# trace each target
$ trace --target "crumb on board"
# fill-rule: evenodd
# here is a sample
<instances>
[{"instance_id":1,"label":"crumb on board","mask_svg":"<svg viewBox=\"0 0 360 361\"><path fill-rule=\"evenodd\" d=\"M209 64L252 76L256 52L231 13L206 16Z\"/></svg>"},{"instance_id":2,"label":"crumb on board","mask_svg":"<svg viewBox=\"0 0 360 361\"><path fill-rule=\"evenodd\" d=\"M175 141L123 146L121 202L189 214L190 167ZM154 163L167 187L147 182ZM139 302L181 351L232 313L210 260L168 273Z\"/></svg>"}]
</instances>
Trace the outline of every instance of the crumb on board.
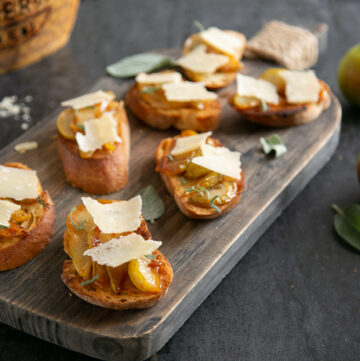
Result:
<instances>
[{"instance_id":1,"label":"crumb on board","mask_svg":"<svg viewBox=\"0 0 360 361\"><path fill-rule=\"evenodd\" d=\"M23 98L22 102L16 94L11 96L6 96L0 100L0 118L13 118L17 121L21 120L23 122L21 125L21 129L25 130L29 128L27 123L31 121L31 108L27 104L33 101L33 97L30 95L28 95Z\"/></svg>"},{"instance_id":2,"label":"crumb on board","mask_svg":"<svg viewBox=\"0 0 360 361\"><path fill-rule=\"evenodd\" d=\"M38 147L38 143L34 141L30 142L26 142L20 143L16 145L14 147L16 151L22 154L29 150L32 150L37 148Z\"/></svg>"}]
</instances>

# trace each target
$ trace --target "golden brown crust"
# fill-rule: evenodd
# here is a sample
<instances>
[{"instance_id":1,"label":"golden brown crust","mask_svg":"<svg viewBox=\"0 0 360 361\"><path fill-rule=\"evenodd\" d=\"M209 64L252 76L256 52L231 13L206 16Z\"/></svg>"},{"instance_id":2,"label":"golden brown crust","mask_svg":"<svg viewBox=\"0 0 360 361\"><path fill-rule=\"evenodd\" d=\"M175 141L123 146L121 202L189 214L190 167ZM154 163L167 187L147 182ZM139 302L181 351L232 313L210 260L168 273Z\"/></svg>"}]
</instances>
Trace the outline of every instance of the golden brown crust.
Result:
<instances>
[{"instance_id":1,"label":"golden brown crust","mask_svg":"<svg viewBox=\"0 0 360 361\"><path fill-rule=\"evenodd\" d=\"M159 272L162 292L155 293L143 292L130 285L125 290L118 294L111 292L107 292L92 284L85 286L81 286L82 278L78 276L71 260L67 260L64 262L63 269L62 280L71 291L72 292L87 302L104 308L120 310L146 308L150 307L162 298L166 293L173 279L173 271L169 262L162 254L162 253L156 250L154 254L162 265Z\"/></svg>"},{"instance_id":2,"label":"golden brown crust","mask_svg":"<svg viewBox=\"0 0 360 361\"><path fill-rule=\"evenodd\" d=\"M153 107L145 101L142 98L136 83L131 86L126 95L126 102L132 111L138 118L151 127L163 130L174 127L180 130L190 129L202 132L217 129L221 110L221 106L218 100L215 100L208 102L204 109L186 108L157 108Z\"/></svg>"},{"instance_id":3,"label":"golden brown crust","mask_svg":"<svg viewBox=\"0 0 360 361\"><path fill-rule=\"evenodd\" d=\"M160 172L160 175L165 185L169 192L174 198L175 201L181 212L190 218L195 219L213 219L218 217L231 210L234 206L240 202L241 195L244 189L245 181L243 172L241 170L241 179L237 181L237 188L236 195L231 200L231 201L223 205L219 205L218 207L221 211L221 213L216 212L212 207L200 207L189 202L189 196L185 194L181 191L183 188L181 180L178 176L173 176ZM168 148L166 144L172 138L168 138L161 141L155 152L155 161L158 167L161 163L162 159L169 154ZM218 141L215 141L218 145L222 144Z\"/></svg>"},{"instance_id":4,"label":"golden brown crust","mask_svg":"<svg viewBox=\"0 0 360 361\"><path fill-rule=\"evenodd\" d=\"M282 127L295 126L311 122L313 120L319 117L323 110L327 109L330 106L331 100L329 87L324 82L320 81L323 87L319 97L319 101L317 103L295 104L283 104L280 106L269 106L267 111L263 111L260 106L248 108L245 109L237 107L232 98L231 103L241 114L246 119L252 122L263 125L273 127Z\"/></svg>"},{"instance_id":5,"label":"golden brown crust","mask_svg":"<svg viewBox=\"0 0 360 361\"><path fill-rule=\"evenodd\" d=\"M90 158L82 158L79 154L79 148L76 142L65 138L59 134L57 145L60 158L62 162L65 174L68 181L75 187L79 188L88 193L93 194L106 194L115 192L121 189L126 185L128 178L128 167L130 148L130 134L128 122L124 107L121 107L119 116L120 122L120 131L122 142L117 144L115 148L112 152L105 152L98 151Z\"/></svg>"},{"instance_id":6,"label":"golden brown crust","mask_svg":"<svg viewBox=\"0 0 360 361\"><path fill-rule=\"evenodd\" d=\"M195 81L200 81L204 82L206 87L213 90L222 88L232 83L236 76L237 72L243 68L243 63L239 61L242 57L245 50L246 44L246 37L241 33L236 31L228 30L223 30L226 32L237 37L241 42L243 46L239 49L238 56L239 62L235 62L233 60L219 68L216 73L204 77L200 80L197 75L188 70L184 69L184 72L188 79ZM183 50L183 54L186 54L192 50L195 44L197 44L197 34L193 34L185 40Z\"/></svg>"},{"instance_id":7,"label":"golden brown crust","mask_svg":"<svg viewBox=\"0 0 360 361\"><path fill-rule=\"evenodd\" d=\"M49 208L44 207L44 212L42 217L35 227L30 230L28 234L17 242L13 243L6 247L0 249L0 271L12 269L22 265L34 258L37 255L48 245L54 232L55 212L54 204L49 194L45 190L41 196L43 200L48 206Z\"/></svg>"}]
</instances>

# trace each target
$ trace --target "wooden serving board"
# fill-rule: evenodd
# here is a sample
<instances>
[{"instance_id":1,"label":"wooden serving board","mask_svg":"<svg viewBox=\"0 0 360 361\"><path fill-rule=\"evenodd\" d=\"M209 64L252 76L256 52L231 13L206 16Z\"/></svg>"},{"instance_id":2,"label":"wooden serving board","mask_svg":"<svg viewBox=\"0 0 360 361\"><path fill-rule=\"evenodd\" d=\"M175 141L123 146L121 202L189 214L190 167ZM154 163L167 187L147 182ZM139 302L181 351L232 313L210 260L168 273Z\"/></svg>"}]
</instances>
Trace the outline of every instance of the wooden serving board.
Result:
<instances>
[{"instance_id":1,"label":"wooden serving board","mask_svg":"<svg viewBox=\"0 0 360 361\"><path fill-rule=\"evenodd\" d=\"M288 152L280 158L274 159L268 157L261 151L259 137L271 135L275 131L248 123L226 103L226 98L235 91L233 86L219 93L224 106L219 129L213 133L226 147L242 152L242 164L245 176L245 189L240 204L224 216L212 221L196 221L188 219L179 211L154 168L153 154L156 147L164 137L176 135L177 131L156 131L144 125L128 112L131 129L131 145L130 176L128 184L123 191L101 198L116 199L129 199L145 186L152 184L165 201L166 211L162 218L149 226L153 239L163 241L161 250L171 262L174 270L174 280L166 296L152 308L145 310L111 311L88 304L69 292L60 279L63 261L67 258L63 251L62 242L66 216L70 209L81 202L80 198L84 193L72 187L66 182L56 148L56 128L55 121L58 110L0 151L0 164L9 161L20 161L37 170L44 187L49 191L55 202L57 216L54 236L50 245L32 261L17 269L0 273L0 321L18 329L59 345L100 359L113 360L144 360L164 345L289 204L330 158L335 150L339 140L341 108L337 99L333 94L331 106L313 123L293 128L276 130L288 147ZM130 83L103 77L93 89L113 90L122 99ZM39 141L39 148L22 155L13 150L15 144L24 141ZM265 63L247 61L244 71L256 76L266 68Z\"/></svg>"}]
</instances>

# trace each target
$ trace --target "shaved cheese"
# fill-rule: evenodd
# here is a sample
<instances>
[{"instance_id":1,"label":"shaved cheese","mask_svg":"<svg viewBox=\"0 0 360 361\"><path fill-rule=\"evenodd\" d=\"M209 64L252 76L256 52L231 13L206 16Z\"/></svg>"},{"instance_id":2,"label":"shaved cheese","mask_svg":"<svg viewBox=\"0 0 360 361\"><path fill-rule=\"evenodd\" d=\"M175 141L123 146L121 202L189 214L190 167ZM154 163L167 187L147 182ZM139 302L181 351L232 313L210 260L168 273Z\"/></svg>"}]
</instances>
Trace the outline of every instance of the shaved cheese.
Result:
<instances>
[{"instance_id":1,"label":"shaved cheese","mask_svg":"<svg viewBox=\"0 0 360 361\"><path fill-rule=\"evenodd\" d=\"M118 136L117 131L117 123L112 114L112 112L105 112L101 117L85 121L84 125L85 135L79 132L76 133L76 140L79 147L81 151L85 152L94 151L101 148L106 143L118 142L121 143L122 139Z\"/></svg>"},{"instance_id":2,"label":"shaved cheese","mask_svg":"<svg viewBox=\"0 0 360 361\"><path fill-rule=\"evenodd\" d=\"M9 221L13 213L18 210L21 209L21 206L12 202L5 200L0 200L0 225L5 227L9 227L10 225Z\"/></svg>"},{"instance_id":3,"label":"shaved cheese","mask_svg":"<svg viewBox=\"0 0 360 361\"><path fill-rule=\"evenodd\" d=\"M108 102L114 99L116 97L112 94L110 94L101 90L91 93L87 94L68 100L62 102L61 105L64 106L68 106L73 108L74 109L80 109L104 102Z\"/></svg>"},{"instance_id":4,"label":"shaved cheese","mask_svg":"<svg viewBox=\"0 0 360 361\"><path fill-rule=\"evenodd\" d=\"M288 103L292 103L296 104L300 103L317 102L319 94L320 89L320 85L318 80L314 72L310 70L308 71L291 71L285 70L279 72L280 76L284 79L286 83L285 92L286 98Z\"/></svg>"},{"instance_id":5,"label":"shaved cheese","mask_svg":"<svg viewBox=\"0 0 360 361\"><path fill-rule=\"evenodd\" d=\"M196 149L200 148L201 145L205 143L206 139L213 133L211 132L204 132L206 133L201 133L196 135L184 137L181 137L177 138L175 145L171 152L171 154L175 156L181 154L189 152Z\"/></svg>"},{"instance_id":6,"label":"shaved cheese","mask_svg":"<svg viewBox=\"0 0 360 361\"><path fill-rule=\"evenodd\" d=\"M239 38L214 27L213 27L201 32L200 36L203 41L211 46L216 49L225 54L236 57L238 56L238 51L241 49L242 43Z\"/></svg>"},{"instance_id":7,"label":"shaved cheese","mask_svg":"<svg viewBox=\"0 0 360 361\"><path fill-rule=\"evenodd\" d=\"M99 246L89 249L84 252L84 256L90 256L92 260L98 263L98 264L113 267L117 267L132 260L142 256L151 254L154 251L161 246L162 242L150 240L146 240L141 236L135 233L131 233L130 235L118 238L114 238L105 243L101 243Z\"/></svg>"},{"instance_id":8,"label":"shaved cheese","mask_svg":"<svg viewBox=\"0 0 360 361\"><path fill-rule=\"evenodd\" d=\"M164 72L160 73L151 73L153 74L139 73L136 77L136 82L140 84L156 84L173 83L177 83L182 81L182 77L180 73L176 72Z\"/></svg>"},{"instance_id":9,"label":"shaved cheese","mask_svg":"<svg viewBox=\"0 0 360 361\"><path fill-rule=\"evenodd\" d=\"M240 153L231 151L225 147L214 147L204 143L201 147L202 153L203 155L192 159L192 163L198 165L215 172L237 179L241 180L241 170Z\"/></svg>"},{"instance_id":10,"label":"shaved cheese","mask_svg":"<svg viewBox=\"0 0 360 361\"><path fill-rule=\"evenodd\" d=\"M265 102L273 104L279 104L279 98L276 87L271 83L265 80L243 75L238 73L237 76L237 94L241 96L247 96L254 97Z\"/></svg>"},{"instance_id":11,"label":"shaved cheese","mask_svg":"<svg viewBox=\"0 0 360 361\"><path fill-rule=\"evenodd\" d=\"M94 222L102 233L118 233L131 232L137 230L141 224L141 213L142 201L140 196L136 196L128 201L115 202L103 204L89 197L82 197L82 201L86 208L93 218Z\"/></svg>"},{"instance_id":12,"label":"shaved cheese","mask_svg":"<svg viewBox=\"0 0 360 361\"><path fill-rule=\"evenodd\" d=\"M0 166L0 198L11 198L19 201L25 199L32 199L36 198L39 194L39 183L38 179L36 175L36 171L3 166Z\"/></svg>"},{"instance_id":13,"label":"shaved cheese","mask_svg":"<svg viewBox=\"0 0 360 361\"><path fill-rule=\"evenodd\" d=\"M205 88L203 84L185 81L178 83L172 83L164 84L162 87L165 93L165 95L168 101L180 102L197 101L212 100L217 99L217 94L209 91Z\"/></svg>"},{"instance_id":14,"label":"shaved cheese","mask_svg":"<svg viewBox=\"0 0 360 361\"><path fill-rule=\"evenodd\" d=\"M227 56L218 54L211 53L207 53L205 45L200 45L194 49L194 50L177 60L177 64L184 68L196 73L206 73L210 74L215 72L219 67L228 63L229 59Z\"/></svg>"}]
</instances>

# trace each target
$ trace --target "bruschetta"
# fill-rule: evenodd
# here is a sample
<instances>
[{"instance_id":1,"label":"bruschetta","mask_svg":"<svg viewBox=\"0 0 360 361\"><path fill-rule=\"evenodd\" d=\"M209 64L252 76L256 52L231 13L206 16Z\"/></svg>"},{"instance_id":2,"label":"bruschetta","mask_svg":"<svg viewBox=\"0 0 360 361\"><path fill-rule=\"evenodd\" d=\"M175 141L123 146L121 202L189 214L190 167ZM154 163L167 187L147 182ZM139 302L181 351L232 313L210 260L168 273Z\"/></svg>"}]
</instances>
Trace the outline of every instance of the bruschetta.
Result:
<instances>
[{"instance_id":1,"label":"bruschetta","mask_svg":"<svg viewBox=\"0 0 360 361\"><path fill-rule=\"evenodd\" d=\"M198 133L188 130L183 132L178 136L162 140L155 152L156 169L159 173L169 192L173 197L181 212L190 218L197 219L211 219L219 217L233 208L239 201L244 188L244 175L240 165L240 152L232 152L221 144L217 139L210 137L212 132Z\"/></svg>"},{"instance_id":2,"label":"bruschetta","mask_svg":"<svg viewBox=\"0 0 360 361\"><path fill-rule=\"evenodd\" d=\"M176 62L183 70L187 78L193 81L199 82L203 82L208 89L216 89L224 87L231 83L235 78L237 72L243 68L241 60L246 44L246 37L240 32L228 30L222 30L212 27L203 31L194 34L187 38L184 44L183 51L183 56Z\"/></svg>"},{"instance_id":3,"label":"bruschetta","mask_svg":"<svg viewBox=\"0 0 360 361\"><path fill-rule=\"evenodd\" d=\"M9 270L21 266L35 257L48 245L54 232L55 211L53 202L48 192L43 190L35 171L20 163L7 163L0 166L0 271Z\"/></svg>"},{"instance_id":4,"label":"bruschetta","mask_svg":"<svg viewBox=\"0 0 360 361\"><path fill-rule=\"evenodd\" d=\"M285 127L299 125L307 123L319 117L323 110L327 109L331 103L330 90L326 83L318 79L313 71L291 71L279 68L270 68L263 73L258 79L240 74L237 75L237 92L232 98L231 103L240 113L244 118L252 122L273 127Z\"/></svg>"},{"instance_id":5,"label":"bruschetta","mask_svg":"<svg viewBox=\"0 0 360 361\"><path fill-rule=\"evenodd\" d=\"M130 132L123 101L118 102L114 100L115 96L112 92L97 91L63 102L62 106L69 107L60 113L57 120L58 138L58 150L67 180L75 187L92 194L106 194L120 190L126 185L128 177L128 167L130 148Z\"/></svg>"},{"instance_id":6,"label":"bruschetta","mask_svg":"<svg viewBox=\"0 0 360 361\"><path fill-rule=\"evenodd\" d=\"M190 129L198 131L206 131L216 129L219 123L219 118L221 110L221 105L217 98L217 94L207 91L203 85L191 82L184 81L180 73L173 71L164 71L157 73L150 74L140 73L137 75L135 84L133 84L127 93L126 98L126 102L134 114L142 121L151 127L163 130L173 127L181 130Z\"/></svg>"},{"instance_id":7,"label":"bruschetta","mask_svg":"<svg viewBox=\"0 0 360 361\"><path fill-rule=\"evenodd\" d=\"M105 308L121 310L133 308L146 308L151 306L165 295L172 281L173 273L170 263L161 252L157 250L161 243L151 240L151 236L141 212L141 197L137 196L128 201L118 201L96 200L89 197L82 197L83 204L73 208L67 218L64 240L64 249L71 259L64 261L62 279L70 291L89 303Z\"/></svg>"}]
</instances>

